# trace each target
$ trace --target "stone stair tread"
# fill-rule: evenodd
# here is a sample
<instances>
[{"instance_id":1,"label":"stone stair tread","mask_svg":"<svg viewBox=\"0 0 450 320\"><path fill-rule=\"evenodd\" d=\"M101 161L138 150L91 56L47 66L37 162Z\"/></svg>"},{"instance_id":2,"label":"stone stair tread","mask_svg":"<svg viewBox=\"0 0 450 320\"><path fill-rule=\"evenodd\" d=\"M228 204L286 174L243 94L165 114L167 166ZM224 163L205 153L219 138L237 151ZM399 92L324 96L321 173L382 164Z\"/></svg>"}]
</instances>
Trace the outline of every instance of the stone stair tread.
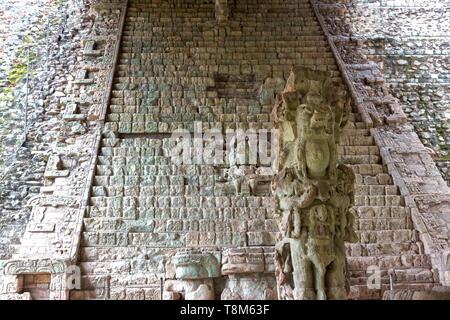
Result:
<instances>
[{"instance_id":1,"label":"stone stair tread","mask_svg":"<svg viewBox=\"0 0 450 320\"><path fill-rule=\"evenodd\" d=\"M412 254L420 254L424 252L423 245L419 242L413 242L407 241L409 242L384 243L386 244L374 243L365 244L359 243L346 243L346 251L348 256L357 257L375 256L384 255Z\"/></svg>"}]
</instances>

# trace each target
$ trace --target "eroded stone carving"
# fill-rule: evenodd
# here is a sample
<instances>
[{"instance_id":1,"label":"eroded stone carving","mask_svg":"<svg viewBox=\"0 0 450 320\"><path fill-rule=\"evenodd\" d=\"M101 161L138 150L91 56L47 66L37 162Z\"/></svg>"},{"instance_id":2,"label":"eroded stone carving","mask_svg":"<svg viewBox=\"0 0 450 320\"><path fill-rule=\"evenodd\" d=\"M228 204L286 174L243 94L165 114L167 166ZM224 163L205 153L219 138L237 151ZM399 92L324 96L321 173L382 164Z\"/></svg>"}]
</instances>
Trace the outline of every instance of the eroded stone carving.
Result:
<instances>
[{"instance_id":1,"label":"eroded stone carving","mask_svg":"<svg viewBox=\"0 0 450 320\"><path fill-rule=\"evenodd\" d=\"M79 199L73 197L69 197L49 195L43 195L39 194L31 198L30 199L27 204L28 207L38 207L36 206L45 207L71 207L75 208L79 206Z\"/></svg>"},{"instance_id":2,"label":"eroded stone carving","mask_svg":"<svg viewBox=\"0 0 450 320\"><path fill-rule=\"evenodd\" d=\"M337 163L337 146L340 132L346 122L349 105L344 89L331 81L331 77L327 73L295 66L292 71L284 91L278 95L272 118L278 135L277 160L274 166L275 176L271 186L276 198L282 240L276 245L276 270L279 299L346 299L347 295L345 270L346 266L344 241L356 241L356 235L352 228L353 214L350 207L354 200L354 184L355 176L350 168Z\"/></svg>"},{"instance_id":3,"label":"eroded stone carving","mask_svg":"<svg viewBox=\"0 0 450 320\"><path fill-rule=\"evenodd\" d=\"M54 261L47 259L40 260L15 260L9 261L5 264L4 269L4 275L14 275L24 273L47 273L56 274L65 272L66 266L64 262L60 261Z\"/></svg>"},{"instance_id":4,"label":"eroded stone carving","mask_svg":"<svg viewBox=\"0 0 450 320\"><path fill-rule=\"evenodd\" d=\"M172 262L175 267L176 279L195 279L212 278L220 276L220 269L219 262L217 257L210 253L192 252L179 252L172 258Z\"/></svg>"}]
</instances>

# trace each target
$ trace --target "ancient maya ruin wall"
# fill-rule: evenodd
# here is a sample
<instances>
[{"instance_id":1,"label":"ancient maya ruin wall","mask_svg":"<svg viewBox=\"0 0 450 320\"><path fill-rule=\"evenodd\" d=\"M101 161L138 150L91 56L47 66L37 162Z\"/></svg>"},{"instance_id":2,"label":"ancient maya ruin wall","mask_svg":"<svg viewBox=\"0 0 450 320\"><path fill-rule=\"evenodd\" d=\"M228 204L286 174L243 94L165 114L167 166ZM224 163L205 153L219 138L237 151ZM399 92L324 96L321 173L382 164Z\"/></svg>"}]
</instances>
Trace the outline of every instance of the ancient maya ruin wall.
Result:
<instances>
[{"instance_id":1,"label":"ancient maya ruin wall","mask_svg":"<svg viewBox=\"0 0 450 320\"><path fill-rule=\"evenodd\" d=\"M449 58L450 2L443 0L357 0L353 1L343 0L331 3L322 11L331 34L337 41L337 47L344 60L358 62L363 57L377 63L382 71L382 75L390 92L402 103L402 108L424 144L432 150L432 156L448 184L450 179L448 148L450 144L449 81ZM351 47L358 47L357 53Z\"/></svg>"},{"instance_id":2,"label":"ancient maya ruin wall","mask_svg":"<svg viewBox=\"0 0 450 320\"><path fill-rule=\"evenodd\" d=\"M355 230L360 242L346 244L350 292L350 298L380 298L389 287L389 278L394 280L396 289L425 290L449 284L448 229L449 191L432 160L403 114L400 106L377 81L366 83L366 77L377 79L377 70L343 61L323 22L320 3L306 1L237 1L232 8L222 8L226 2L172 1L98 1L92 3L89 10L92 26L83 39L83 59L79 60L61 124L60 142L48 162L45 173L46 185L29 203L32 213L20 246L11 259L2 262L0 282L2 298L25 299L42 296L25 290L35 282L48 283L50 299L160 299L160 282L163 278L164 299L277 299L274 258L278 233L274 197L269 190L271 177L264 174L264 166L248 167L260 182L255 184L233 170L228 158L226 164L173 164L168 154L173 146L168 138L179 127L195 132L195 123L201 123L203 129L272 129L270 115L275 102L275 93L282 91L293 66L302 66L329 73L332 80L345 85L352 100L353 108L337 149L339 162L351 166L355 175ZM81 267L81 289L69 290L66 286L66 270L74 265ZM373 290L367 287L369 266L380 267L381 287ZM26 273L37 274L33 279L25 278Z\"/></svg>"},{"instance_id":3,"label":"ancient maya ruin wall","mask_svg":"<svg viewBox=\"0 0 450 320\"><path fill-rule=\"evenodd\" d=\"M275 176L272 182L281 239L277 242L275 259L278 294L279 299L309 300L346 299L348 295L345 242L357 242L358 238L354 230L354 214L351 208L355 200L354 195L355 174L349 166L337 163L337 147L339 143L342 129L346 126L351 108L351 100L347 98L345 88L338 83L333 83L331 75L326 72L300 67L294 67L287 81L285 89L277 95L277 100L272 113L272 120L276 129L277 141L274 165Z\"/></svg>"}]
</instances>

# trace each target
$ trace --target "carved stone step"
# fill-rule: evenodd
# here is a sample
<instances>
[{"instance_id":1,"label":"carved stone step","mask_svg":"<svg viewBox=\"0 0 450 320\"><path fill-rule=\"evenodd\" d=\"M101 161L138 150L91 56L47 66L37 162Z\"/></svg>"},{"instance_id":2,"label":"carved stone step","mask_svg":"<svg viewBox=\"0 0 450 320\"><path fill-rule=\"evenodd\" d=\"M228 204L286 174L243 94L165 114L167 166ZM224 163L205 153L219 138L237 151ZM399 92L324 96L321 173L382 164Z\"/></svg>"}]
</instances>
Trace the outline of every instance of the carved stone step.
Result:
<instances>
[{"instance_id":1,"label":"carved stone step","mask_svg":"<svg viewBox=\"0 0 450 320\"><path fill-rule=\"evenodd\" d=\"M410 219L406 218L390 218L386 219L380 218L372 218L368 219L357 219L355 222L355 230L366 231L385 230L408 229L412 227L412 223Z\"/></svg>"},{"instance_id":2,"label":"carved stone step","mask_svg":"<svg viewBox=\"0 0 450 320\"><path fill-rule=\"evenodd\" d=\"M167 37L155 37L151 38L144 36L140 36L123 42L121 49L122 52L136 52L137 50L142 48L143 52L147 49L170 46L176 48L182 48L186 41L180 40L167 40ZM287 48L294 48L301 47L300 43L303 41L304 47L327 48L327 43L322 36L316 36L310 36L288 37L281 38L276 42L271 43L276 47L271 50L276 52L276 49ZM267 47L268 43L265 39L261 39L258 37L254 37L251 42L253 46L247 47L244 45L240 46L244 49L261 48ZM203 50L210 48L217 50L217 46L211 45L211 43L200 39L201 40L196 41L197 44L196 48L203 48ZM221 48L233 48L234 41L226 41L221 44ZM217 60L211 58L211 66L218 62ZM295 38L299 38L296 43ZM270 52L267 48L265 52ZM244 43L245 39L241 41Z\"/></svg>"},{"instance_id":3,"label":"carved stone step","mask_svg":"<svg viewBox=\"0 0 450 320\"><path fill-rule=\"evenodd\" d=\"M382 173L371 176L370 175L366 175L358 174L359 173L355 174L355 180L357 184L370 185L393 185L392 177L387 173Z\"/></svg>"},{"instance_id":4,"label":"carved stone step","mask_svg":"<svg viewBox=\"0 0 450 320\"><path fill-rule=\"evenodd\" d=\"M177 91L182 91L186 89L179 86L181 84L186 85L191 84L193 90L200 91L206 89L206 87L213 84L213 80L210 74L205 72L205 75L190 76L190 74L182 71L176 72L170 72L170 76L152 76L153 69L146 66L129 65L127 60L125 64L120 64L118 70L122 72L126 72L124 76L121 76L121 72L117 73L113 80L113 85L118 87L113 91L121 91L125 93L133 94L137 95L142 92L138 85L147 84L151 84L150 89L165 89L169 85L174 86L170 89ZM159 81L164 81L165 86L161 85ZM116 86L120 83L122 86Z\"/></svg>"},{"instance_id":5,"label":"carved stone step","mask_svg":"<svg viewBox=\"0 0 450 320\"><path fill-rule=\"evenodd\" d=\"M404 197L400 195L356 195L355 198L355 206L404 206L405 202L404 201Z\"/></svg>"},{"instance_id":6,"label":"carved stone step","mask_svg":"<svg viewBox=\"0 0 450 320\"><path fill-rule=\"evenodd\" d=\"M209 232L221 232L225 231L236 232L255 232L262 231L278 232L278 227L275 219L231 219L227 218L211 219L200 219L196 220L190 219L157 219L133 220L118 218L85 218L83 226L85 232L131 232L188 232L192 231Z\"/></svg>"},{"instance_id":7,"label":"carved stone step","mask_svg":"<svg viewBox=\"0 0 450 320\"><path fill-rule=\"evenodd\" d=\"M377 175L383 173L388 173L387 167L385 165L379 164L358 164L354 165L351 165L352 169L354 170L355 174L366 175L373 175L371 176Z\"/></svg>"},{"instance_id":8,"label":"carved stone step","mask_svg":"<svg viewBox=\"0 0 450 320\"><path fill-rule=\"evenodd\" d=\"M162 33L154 33L150 34L147 32L134 31L132 36L125 31L125 35L121 45L125 47L132 46L149 46L149 43L156 42L164 41L168 41L167 37ZM305 41L310 41L326 43L324 35L315 33L309 36L307 32L306 34L296 35L279 36L279 41L287 41L296 39L300 42ZM210 42L207 41L207 39L200 39L197 42L201 48L203 42L207 46L211 46ZM266 40L259 37L255 37L255 42L266 42ZM245 37L242 37L242 41L245 41ZM231 41L229 45L233 44Z\"/></svg>"},{"instance_id":9,"label":"carved stone step","mask_svg":"<svg viewBox=\"0 0 450 320\"><path fill-rule=\"evenodd\" d=\"M370 244L352 243L346 243L346 251L348 256L358 257L361 256L371 256L386 255L409 254L422 254L424 251L423 246L421 242L401 242L399 243Z\"/></svg>"},{"instance_id":10,"label":"carved stone step","mask_svg":"<svg viewBox=\"0 0 450 320\"><path fill-rule=\"evenodd\" d=\"M155 257L156 262L161 259L166 255L170 255L177 251L177 249L167 248L154 248L148 247L134 246L128 245L130 246L114 247L80 247L80 261L88 262L118 260L131 260L136 259L145 260L151 257Z\"/></svg>"},{"instance_id":11,"label":"carved stone step","mask_svg":"<svg viewBox=\"0 0 450 320\"><path fill-rule=\"evenodd\" d=\"M214 172L206 172L200 173L199 170L191 170L191 174L185 173L181 170L171 170L169 166L163 165L159 166L155 165L139 165L133 168L121 167L118 165L96 165L96 178L101 179L104 177L111 180L113 176L118 179L120 178L138 179L138 183L151 178L156 185L183 185L188 182L192 182L196 180L202 180L198 183L212 185L214 182ZM119 159L120 157L116 155L115 159L111 158L112 161L125 160L125 157ZM169 170L165 170L164 167L169 167ZM104 162L105 158L102 159Z\"/></svg>"},{"instance_id":12,"label":"carved stone step","mask_svg":"<svg viewBox=\"0 0 450 320\"><path fill-rule=\"evenodd\" d=\"M166 121L154 122L143 122L139 123L127 122L118 122L119 127L117 131L122 134L141 133L159 133L170 134L177 130L182 129L190 131L193 131L193 126L192 121L182 121L164 120ZM203 123L205 130L211 129L220 130L225 130L229 129L232 130L241 129L245 130L249 129L258 130L262 129L271 130L272 126L271 122L259 122L258 117L256 116L251 116L248 120L237 122L227 122L207 121Z\"/></svg>"},{"instance_id":13,"label":"carved stone step","mask_svg":"<svg viewBox=\"0 0 450 320\"><path fill-rule=\"evenodd\" d=\"M403 206L404 204L404 200L403 196L397 195L374 195L366 196L368 195L362 196L358 195L356 196L355 197L355 205L358 206Z\"/></svg>"},{"instance_id":14,"label":"carved stone step","mask_svg":"<svg viewBox=\"0 0 450 320\"><path fill-rule=\"evenodd\" d=\"M379 148L376 146L339 146L338 145L337 150L340 155L351 156L364 155L362 156L375 155L379 155Z\"/></svg>"},{"instance_id":15,"label":"carved stone step","mask_svg":"<svg viewBox=\"0 0 450 320\"><path fill-rule=\"evenodd\" d=\"M409 274L405 276L399 277L395 277L393 282L394 288L398 284L404 283L427 284L431 283L435 280L432 272L428 269L407 269L415 272L413 274ZM369 284L373 282L373 276L369 275L368 276L358 277L354 276L352 272L350 272L350 283L353 287L353 285L365 285ZM382 271L382 276L380 280L380 284L385 285L390 285L391 279L386 271Z\"/></svg>"},{"instance_id":16,"label":"carved stone step","mask_svg":"<svg viewBox=\"0 0 450 320\"><path fill-rule=\"evenodd\" d=\"M370 136L370 131L367 129L344 129L342 133L342 136Z\"/></svg>"},{"instance_id":17,"label":"carved stone step","mask_svg":"<svg viewBox=\"0 0 450 320\"><path fill-rule=\"evenodd\" d=\"M375 145L374 138L371 136L358 136L346 135L348 136L343 136L341 137L340 146L373 146Z\"/></svg>"},{"instance_id":18,"label":"carved stone step","mask_svg":"<svg viewBox=\"0 0 450 320\"><path fill-rule=\"evenodd\" d=\"M365 185L355 184L355 194L358 195L370 195L374 196L381 195L400 195L400 193L399 188L395 185Z\"/></svg>"},{"instance_id":19,"label":"carved stone step","mask_svg":"<svg viewBox=\"0 0 450 320\"><path fill-rule=\"evenodd\" d=\"M417 230L401 229L399 230L394 230L372 231L356 231L357 234L361 243L379 243L383 244L388 243L398 242L419 241Z\"/></svg>"},{"instance_id":20,"label":"carved stone step","mask_svg":"<svg viewBox=\"0 0 450 320\"><path fill-rule=\"evenodd\" d=\"M83 262L79 263L82 274L97 275L111 275L138 274L146 272L151 272L157 270L158 265L156 261L150 260L127 260L122 259L118 260L103 261L87 262Z\"/></svg>"},{"instance_id":21,"label":"carved stone step","mask_svg":"<svg viewBox=\"0 0 450 320\"><path fill-rule=\"evenodd\" d=\"M381 279L388 282L382 282L387 284L389 283L390 275L392 276L392 280L394 285L401 282L412 283L426 283L433 282L437 276L429 267L421 267L417 268L413 267L404 269L394 268L385 268L381 267L379 270ZM350 279L354 281L354 284L363 284L367 283L367 279L374 274L374 270L375 266L373 266L369 269L365 270L351 270L349 273Z\"/></svg>"},{"instance_id":22,"label":"carved stone step","mask_svg":"<svg viewBox=\"0 0 450 320\"><path fill-rule=\"evenodd\" d=\"M355 206L354 208L356 211L356 218L359 219L383 218L387 219L389 218L404 219L410 216L408 212L407 212L405 207L401 206Z\"/></svg>"},{"instance_id":23,"label":"carved stone step","mask_svg":"<svg viewBox=\"0 0 450 320\"><path fill-rule=\"evenodd\" d=\"M155 206L155 207L168 209L179 208L187 208L191 207L200 209L201 210L208 210L212 208L220 208L224 209L231 208L274 208L274 200L272 196L237 196L233 195L227 196L199 196L201 195L187 196L182 195L176 196L153 195L144 193L140 196L125 196L105 197L101 196L97 197L91 197L90 204L98 207L115 206L119 205L125 207L137 207L141 205L146 208Z\"/></svg>"},{"instance_id":24,"label":"carved stone step","mask_svg":"<svg viewBox=\"0 0 450 320\"><path fill-rule=\"evenodd\" d=\"M112 296L106 292L110 289L100 288L98 289L84 290L70 290L70 294L69 299L72 300L100 300L113 299L114 296ZM126 294L121 294L123 295L116 295L116 299L120 300L122 299L126 299Z\"/></svg>"},{"instance_id":25,"label":"carved stone step","mask_svg":"<svg viewBox=\"0 0 450 320\"><path fill-rule=\"evenodd\" d=\"M266 54L282 49L303 53L308 53L312 52L325 57L329 57L330 50L326 42L308 41L301 43L292 39L287 39L283 41L257 41L260 39L256 39L250 43L233 49L242 53L259 54ZM185 42L181 41L168 41L164 39L160 41L153 42L153 45L140 41L133 45L131 38L121 49L121 53L119 58L125 57L129 57L130 54L136 54L137 52L146 54L153 53L166 53L167 45L171 45L171 54L181 53L186 54L186 49ZM223 53L225 52L224 48L218 48L207 43L199 41L200 46L196 48L198 53ZM218 61L211 60L212 64L207 64L206 66L216 65ZM273 49L268 51L268 47Z\"/></svg>"},{"instance_id":26,"label":"carved stone step","mask_svg":"<svg viewBox=\"0 0 450 320\"><path fill-rule=\"evenodd\" d=\"M362 300L369 299L375 299L380 300L385 290L389 290L389 285L383 284L381 285L381 289L369 289L366 284L363 285L352 285L350 288L350 292L349 299L358 299ZM395 289L406 289L422 291L423 290L427 291L432 290L435 285L434 283L399 283L395 285Z\"/></svg>"},{"instance_id":27,"label":"carved stone step","mask_svg":"<svg viewBox=\"0 0 450 320\"><path fill-rule=\"evenodd\" d=\"M383 269L391 269L393 268L397 269L420 268L429 267L431 264L430 257L427 255L420 255L417 254L413 255L406 255L384 256L358 257L347 257L348 269L351 270L367 270L371 266L377 266Z\"/></svg>"},{"instance_id":28,"label":"carved stone step","mask_svg":"<svg viewBox=\"0 0 450 320\"><path fill-rule=\"evenodd\" d=\"M139 197L141 193L143 197L146 193L150 197L156 196L177 198L181 194L186 197L192 197L196 196L209 197L215 194L222 196L228 194L235 194L234 187L230 185L225 188L223 187L218 187L194 185L157 185L153 187L150 184L132 187L115 182L110 185L98 185L102 183L96 176L96 182L99 183L92 187L92 196L97 197ZM271 194L268 190L270 186L267 182L266 185L258 185L258 196L267 196ZM248 187L244 186L244 190L240 193L244 196L249 195L249 191ZM174 201L179 202L175 198ZM192 200L196 202L200 200ZM159 206L156 203L155 206Z\"/></svg>"},{"instance_id":29,"label":"carved stone step","mask_svg":"<svg viewBox=\"0 0 450 320\"><path fill-rule=\"evenodd\" d=\"M248 232L205 232L191 231L186 233L182 232L137 233L111 232L82 232L82 245L90 247L106 247L125 246L129 245L136 246L146 246L160 248L203 247L218 246L224 247L263 246L271 246L275 245L276 241L277 232L262 231Z\"/></svg>"},{"instance_id":30,"label":"carved stone step","mask_svg":"<svg viewBox=\"0 0 450 320\"><path fill-rule=\"evenodd\" d=\"M132 286L143 288L160 288L160 279L158 275L157 268L153 270L148 270L137 275L119 274L91 275L93 274L81 275L81 286L83 289L90 290L99 289L108 284L111 288L118 287L128 287L126 286L134 287ZM154 274L150 272L154 270Z\"/></svg>"},{"instance_id":31,"label":"carved stone step","mask_svg":"<svg viewBox=\"0 0 450 320\"><path fill-rule=\"evenodd\" d=\"M339 155L338 159L344 164L350 165L361 164L380 164L381 162L381 157L377 155Z\"/></svg>"},{"instance_id":32,"label":"carved stone step","mask_svg":"<svg viewBox=\"0 0 450 320\"><path fill-rule=\"evenodd\" d=\"M423 273L417 274L419 275L418 279L414 279L413 277L408 277L409 281L402 280L398 280L398 284L406 283L423 284L427 285L434 282L433 281L434 279L431 272L430 271L428 272L424 271ZM373 278L365 277L358 278L354 277L350 277L350 285L353 286L365 285L369 284L369 285L374 281ZM390 286L391 281L388 275L385 277L381 277L379 281L381 285L386 286ZM393 282L394 287L395 287L397 283Z\"/></svg>"},{"instance_id":33,"label":"carved stone step","mask_svg":"<svg viewBox=\"0 0 450 320\"><path fill-rule=\"evenodd\" d=\"M240 33L247 34L252 31L255 33L264 32L273 32L277 29L281 31L283 28L265 24L259 23L254 24L253 28L246 27L234 25L231 22L229 31L226 35L233 35L238 36L239 31ZM154 20L147 19L141 17L139 22L132 22L132 20L126 23L124 27L123 35L126 35L130 37L133 36L135 30L141 32L152 32L154 27ZM306 25L304 24L299 26L291 27L294 34L295 33L301 33L305 35L313 34L316 35L321 35L322 31L318 24ZM161 24L158 27L162 34L173 33L173 26L170 24ZM190 31L184 31L185 37L190 36L194 33Z\"/></svg>"},{"instance_id":34,"label":"carved stone step","mask_svg":"<svg viewBox=\"0 0 450 320\"><path fill-rule=\"evenodd\" d=\"M232 219L269 219L274 217L275 211L274 207L262 207L258 208L252 207L209 208L187 207L183 208L179 207L172 208L168 207L154 207L145 205L141 207L134 207L127 205L116 204L108 206L103 199L95 198L97 199L91 199L91 203L95 205L87 208L86 215L87 218L122 218L130 220L141 219L176 219L189 217L191 219L218 219L222 217Z\"/></svg>"},{"instance_id":35,"label":"carved stone step","mask_svg":"<svg viewBox=\"0 0 450 320\"><path fill-rule=\"evenodd\" d=\"M142 164L142 168L144 168L150 174L170 176L186 175L190 176L195 175L212 175L215 173L215 169L210 165L183 164L177 165L151 165ZM102 155L98 156L99 164L97 167L103 167L106 169L110 167L114 164L119 166L123 160L128 161L138 156L142 153L142 156L147 156L146 152L150 152L147 148L143 147L142 150L137 149L137 155L131 152L136 149L134 147L124 151L125 153L130 155L125 158L122 158L118 156ZM124 147L120 149L127 149ZM159 151L153 151L156 153Z\"/></svg>"}]
</instances>

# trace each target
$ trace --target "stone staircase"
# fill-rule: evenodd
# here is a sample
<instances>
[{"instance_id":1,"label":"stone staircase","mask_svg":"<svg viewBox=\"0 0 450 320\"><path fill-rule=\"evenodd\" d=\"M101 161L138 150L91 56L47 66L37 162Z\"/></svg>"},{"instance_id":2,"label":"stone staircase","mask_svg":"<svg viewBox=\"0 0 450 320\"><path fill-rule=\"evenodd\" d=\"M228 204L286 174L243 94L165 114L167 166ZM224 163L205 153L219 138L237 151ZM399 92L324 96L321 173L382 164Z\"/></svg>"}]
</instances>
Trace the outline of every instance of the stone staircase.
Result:
<instances>
[{"instance_id":1,"label":"stone staircase","mask_svg":"<svg viewBox=\"0 0 450 320\"><path fill-rule=\"evenodd\" d=\"M105 129L115 135L105 134L99 154L89 207L85 216L83 238L79 264L83 273L82 290L71 291L71 299L159 299L159 279L168 257L179 247L221 248L250 246L271 248L276 242L277 227L274 217L273 197L264 189L252 197L245 188L239 197L223 191L217 179L217 167L203 164L174 165L167 154L171 146L166 136L180 127L193 132L195 122L202 122L203 129L272 129L269 117L273 105L261 105L255 90L268 78L286 78L293 65L303 65L328 71L340 82L340 77L334 59L308 1L237 0L232 17L225 27L218 27L215 21L213 2L192 0L173 0L160 3L141 0L130 0ZM428 257L424 254L403 200L382 162L374 141L358 114L354 113L343 135L339 150L341 161L352 166L357 176L355 207L358 213L356 226L361 242L347 245L353 299L379 298L389 283L388 271L393 269L396 288L412 287L430 288L434 280ZM371 265L379 265L382 278L381 289L367 290L367 267Z\"/></svg>"},{"instance_id":2,"label":"stone staircase","mask_svg":"<svg viewBox=\"0 0 450 320\"><path fill-rule=\"evenodd\" d=\"M418 233L414 229L410 214L404 204L404 200L399 191L398 187L394 185L391 177L382 163L377 145L356 112L352 117L343 134L339 148L340 161L351 166L356 174L355 197L355 209L357 213L355 228L360 240L357 244L347 244L348 267L351 280L351 299L381 299L383 292L388 289L391 281L394 288L401 289L430 290L435 284L436 276L431 269L430 257L424 254L423 246L418 237ZM371 266L377 266L381 276L380 289L368 289L367 282L371 283L370 276L375 273Z\"/></svg>"}]
</instances>

